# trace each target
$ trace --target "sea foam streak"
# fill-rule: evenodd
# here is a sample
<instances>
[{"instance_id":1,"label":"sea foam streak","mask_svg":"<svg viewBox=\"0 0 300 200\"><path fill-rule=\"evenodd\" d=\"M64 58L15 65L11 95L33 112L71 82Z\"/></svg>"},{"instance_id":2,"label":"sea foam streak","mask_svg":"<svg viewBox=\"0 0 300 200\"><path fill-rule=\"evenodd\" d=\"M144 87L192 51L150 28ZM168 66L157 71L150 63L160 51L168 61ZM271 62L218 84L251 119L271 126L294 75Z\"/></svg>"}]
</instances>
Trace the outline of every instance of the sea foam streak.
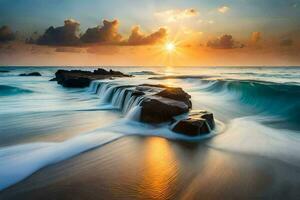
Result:
<instances>
[{"instance_id":1,"label":"sea foam streak","mask_svg":"<svg viewBox=\"0 0 300 200\"><path fill-rule=\"evenodd\" d=\"M34 143L14 146L10 147L2 148L0 151L0 190L8 187L22 180L35 172L40 169L48 165L59 162L66 159L79 154L83 152L102 145L120 137L122 134L102 132L100 135L97 131L88 134L82 135L66 141L59 143Z\"/></svg>"},{"instance_id":2,"label":"sea foam streak","mask_svg":"<svg viewBox=\"0 0 300 200\"><path fill-rule=\"evenodd\" d=\"M201 136L192 138L187 136L176 134L168 129L168 127L164 125L158 126L153 126L130 120L127 116L127 118L110 125L109 127L98 129L92 132L78 136L60 143L32 143L21 145L17 145L9 147L3 148L0 151L0 191L24 179L45 166L65 160L81 153L103 145L121 137L125 135L141 135L165 137L170 139L191 140L198 140L211 137L215 134L210 134L205 136ZM137 117L132 112L129 116Z\"/></svg>"}]
</instances>

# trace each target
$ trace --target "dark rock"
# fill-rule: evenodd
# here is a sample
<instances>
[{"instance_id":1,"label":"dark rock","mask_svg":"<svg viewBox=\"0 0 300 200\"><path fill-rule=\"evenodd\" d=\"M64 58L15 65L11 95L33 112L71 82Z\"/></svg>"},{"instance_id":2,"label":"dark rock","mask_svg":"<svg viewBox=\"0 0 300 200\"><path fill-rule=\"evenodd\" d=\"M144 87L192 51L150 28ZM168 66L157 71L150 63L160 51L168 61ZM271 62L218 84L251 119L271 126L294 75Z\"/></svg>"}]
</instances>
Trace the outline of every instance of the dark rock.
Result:
<instances>
[{"instance_id":1,"label":"dark rock","mask_svg":"<svg viewBox=\"0 0 300 200\"><path fill-rule=\"evenodd\" d=\"M57 81L57 79L55 78L53 78L48 81Z\"/></svg>"},{"instance_id":2,"label":"dark rock","mask_svg":"<svg viewBox=\"0 0 300 200\"><path fill-rule=\"evenodd\" d=\"M28 74L24 73L19 75L20 76L40 76L42 75L38 72L32 72L30 73L26 73Z\"/></svg>"},{"instance_id":3,"label":"dark rock","mask_svg":"<svg viewBox=\"0 0 300 200\"><path fill-rule=\"evenodd\" d=\"M89 78L77 77L79 78L75 77L77 78L69 78L65 80L62 83L61 81L61 85L65 87L76 88L88 87L91 81Z\"/></svg>"},{"instance_id":4,"label":"dark rock","mask_svg":"<svg viewBox=\"0 0 300 200\"><path fill-rule=\"evenodd\" d=\"M75 70L58 70L55 74L55 78L50 80L55 81L57 81L58 84L60 84L65 87L77 87L81 88L84 87L88 87L91 81L93 80L110 79L116 77L132 77L129 75L127 75L117 71L110 70L108 71L104 69L100 68L98 69L93 71L93 72L89 71Z\"/></svg>"},{"instance_id":5,"label":"dark rock","mask_svg":"<svg viewBox=\"0 0 300 200\"><path fill-rule=\"evenodd\" d=\"M178 133L190 136L195 136L208 134L215 126L214 118L212 113L205 111L196 111L198 112L191 113L187 119L183 119L176 122L173 124L172 129L173 131Z\"/></svg>"},{"instance_id":6,"label":"dark rock","mask_svg":"<svg viewBox=\"0 0 300 200\"><path fill-rule=\"evenodd\" d=\"M141 121L148 123L160 123L170 121L172 120L174 116L180 115L188 112L192 105L190 99L192 97L180 88L168 87L167 86L158 84L159 85L146 84L137 86L136 89L137 90L148 94L142 102L141 105Z\"/></svg>"},{"instance_id":7,"label":"dark rock","mask_svg":"<svg viewBox=\"0 0 300 200\"><path fill-rule=\"evenodd\" d=\"M189 117L196 119L200 119L201 118L205 119L208 124L210 128L210 129L214 129L215 125L215 123L213 113L203 110L197 110L193 111L193 112L189 114Z\"/></svg>"},{"instance_id":8,"label":"dark rock","mask_svg":"<svg viewBox=\"0 0 300 200\"><path fill-rule=\"evenodd\" d=\"M185 113L189 111L189 106L187 105L183 102L171 99L161 97L157 97L151 96L144 100L141 104L141 118L140 118L142 122L153 123L160 123L170 121L175 116Z\"/></svg>"},{"instance_id":9,"label":"dark rock","mask_svg":"<svg viewBox=\"0 0 300 200\"><path fill-rule=\"evenodd\" d=\"M182 88L174 88L168 87L166 88L160 92L156 94L156 95L167 98L183 102L187 105L188 105L188 108L191 108L192 106L192 104L190 100L191 96L184 91L183 92Z\"/></svg>"},{"instance_id":10,"label":"dark rock","mask_svg":"<svg viewBox=\"0 0 300 200\"><path fill-rule=\"evenodd\" d=\"M172 129L175 132L186 135L191 136L196 136L204 134L208 134L210 131L205 119L197 119L187 118L189 119L184 119L177 122Z\"/></svg>"},{"instance_id":11,"label":"dark rock","mask_svg":"<svg viewBox=\"0 0 300 200\"><path fill-rule=\"evenodd\" d=\"M135 90L132 92L132 96L141 96L145 95L145 93L141 91L137 90Z\"/></svg>"}]
</instances>

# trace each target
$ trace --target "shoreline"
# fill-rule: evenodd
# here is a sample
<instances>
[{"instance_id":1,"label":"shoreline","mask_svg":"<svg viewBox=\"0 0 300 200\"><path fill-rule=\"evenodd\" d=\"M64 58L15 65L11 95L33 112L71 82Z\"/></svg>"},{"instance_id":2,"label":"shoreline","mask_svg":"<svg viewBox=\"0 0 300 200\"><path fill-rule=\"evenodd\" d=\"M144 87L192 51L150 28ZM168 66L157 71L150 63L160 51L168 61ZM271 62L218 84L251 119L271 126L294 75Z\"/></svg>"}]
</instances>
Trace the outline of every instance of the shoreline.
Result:
<instances>
[{"instance_id":1,"label":"shoreline","mask_svg":"<svg viewBox=\"0 0 300 200\"><path fill-rule=\"evenodd\" d=\"M38 171L26 179L0 192L0 198L7 199L132 199L193 199L199 197L207 199L230 199L234 198L241 199L257 198L262 199L297 199L300 194L300 169L272 159L257 156L233 153L217 150L206 145L207 140L196 143L169 140L158 137L126 136L117 140L64 161L46 167Z\"/></svg>"}]
</instances>

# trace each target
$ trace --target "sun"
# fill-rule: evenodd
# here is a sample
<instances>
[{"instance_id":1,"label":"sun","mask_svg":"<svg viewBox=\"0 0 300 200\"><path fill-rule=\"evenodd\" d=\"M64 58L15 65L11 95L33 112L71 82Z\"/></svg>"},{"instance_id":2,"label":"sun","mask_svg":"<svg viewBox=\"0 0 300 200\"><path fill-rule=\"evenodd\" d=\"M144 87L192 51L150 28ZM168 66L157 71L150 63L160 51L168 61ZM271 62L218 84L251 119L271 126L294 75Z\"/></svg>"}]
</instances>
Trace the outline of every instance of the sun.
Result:
<instances>
[{"instance_id":1,"label":"sun","mask_svg":"<svg viewBox=\"0 0 300 200\"><path fill-rule=\"evenodd\" d=\"M165 44L165 47L166 51L170 52L174 51L176 47L174 43L170 42L169 42Z\"/></svg>"}]
</instances>

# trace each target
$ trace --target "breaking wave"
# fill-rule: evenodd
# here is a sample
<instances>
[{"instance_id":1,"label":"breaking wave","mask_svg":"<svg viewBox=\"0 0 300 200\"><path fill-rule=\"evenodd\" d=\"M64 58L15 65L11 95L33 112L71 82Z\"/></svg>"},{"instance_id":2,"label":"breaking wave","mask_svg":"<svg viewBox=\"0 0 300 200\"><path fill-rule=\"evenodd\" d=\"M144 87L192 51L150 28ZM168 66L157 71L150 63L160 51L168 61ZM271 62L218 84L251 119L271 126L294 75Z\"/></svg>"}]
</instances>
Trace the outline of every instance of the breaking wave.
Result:
<instances>
[{"instance_id":1,"label":"breaking wave","mask_svg":"<svg viewBox=\"0 0 300 200\"><path fill-rule=\"evenodd\" d=\"M8 96L21 94L28 93L32 93L32 91L30 90L20 88L6 85L0 85L0 96Z\"/></svg>"},{"instance_id":2,"label":"breaking wave","mask_svg":"<svg viewBox=\"0 0 300 200\"><path fill-rule=\"evenodd\" d=\"M205 92L212 94L221 94L227 96L229 96L238 103L249 106L257 111L261 114L270 115L283 118L291 123L300 125L300 85L292 84L282 84L270 82L257 81L249 80L201 80L199 84L193 90Z\"/></svg>"}]
</instances>

